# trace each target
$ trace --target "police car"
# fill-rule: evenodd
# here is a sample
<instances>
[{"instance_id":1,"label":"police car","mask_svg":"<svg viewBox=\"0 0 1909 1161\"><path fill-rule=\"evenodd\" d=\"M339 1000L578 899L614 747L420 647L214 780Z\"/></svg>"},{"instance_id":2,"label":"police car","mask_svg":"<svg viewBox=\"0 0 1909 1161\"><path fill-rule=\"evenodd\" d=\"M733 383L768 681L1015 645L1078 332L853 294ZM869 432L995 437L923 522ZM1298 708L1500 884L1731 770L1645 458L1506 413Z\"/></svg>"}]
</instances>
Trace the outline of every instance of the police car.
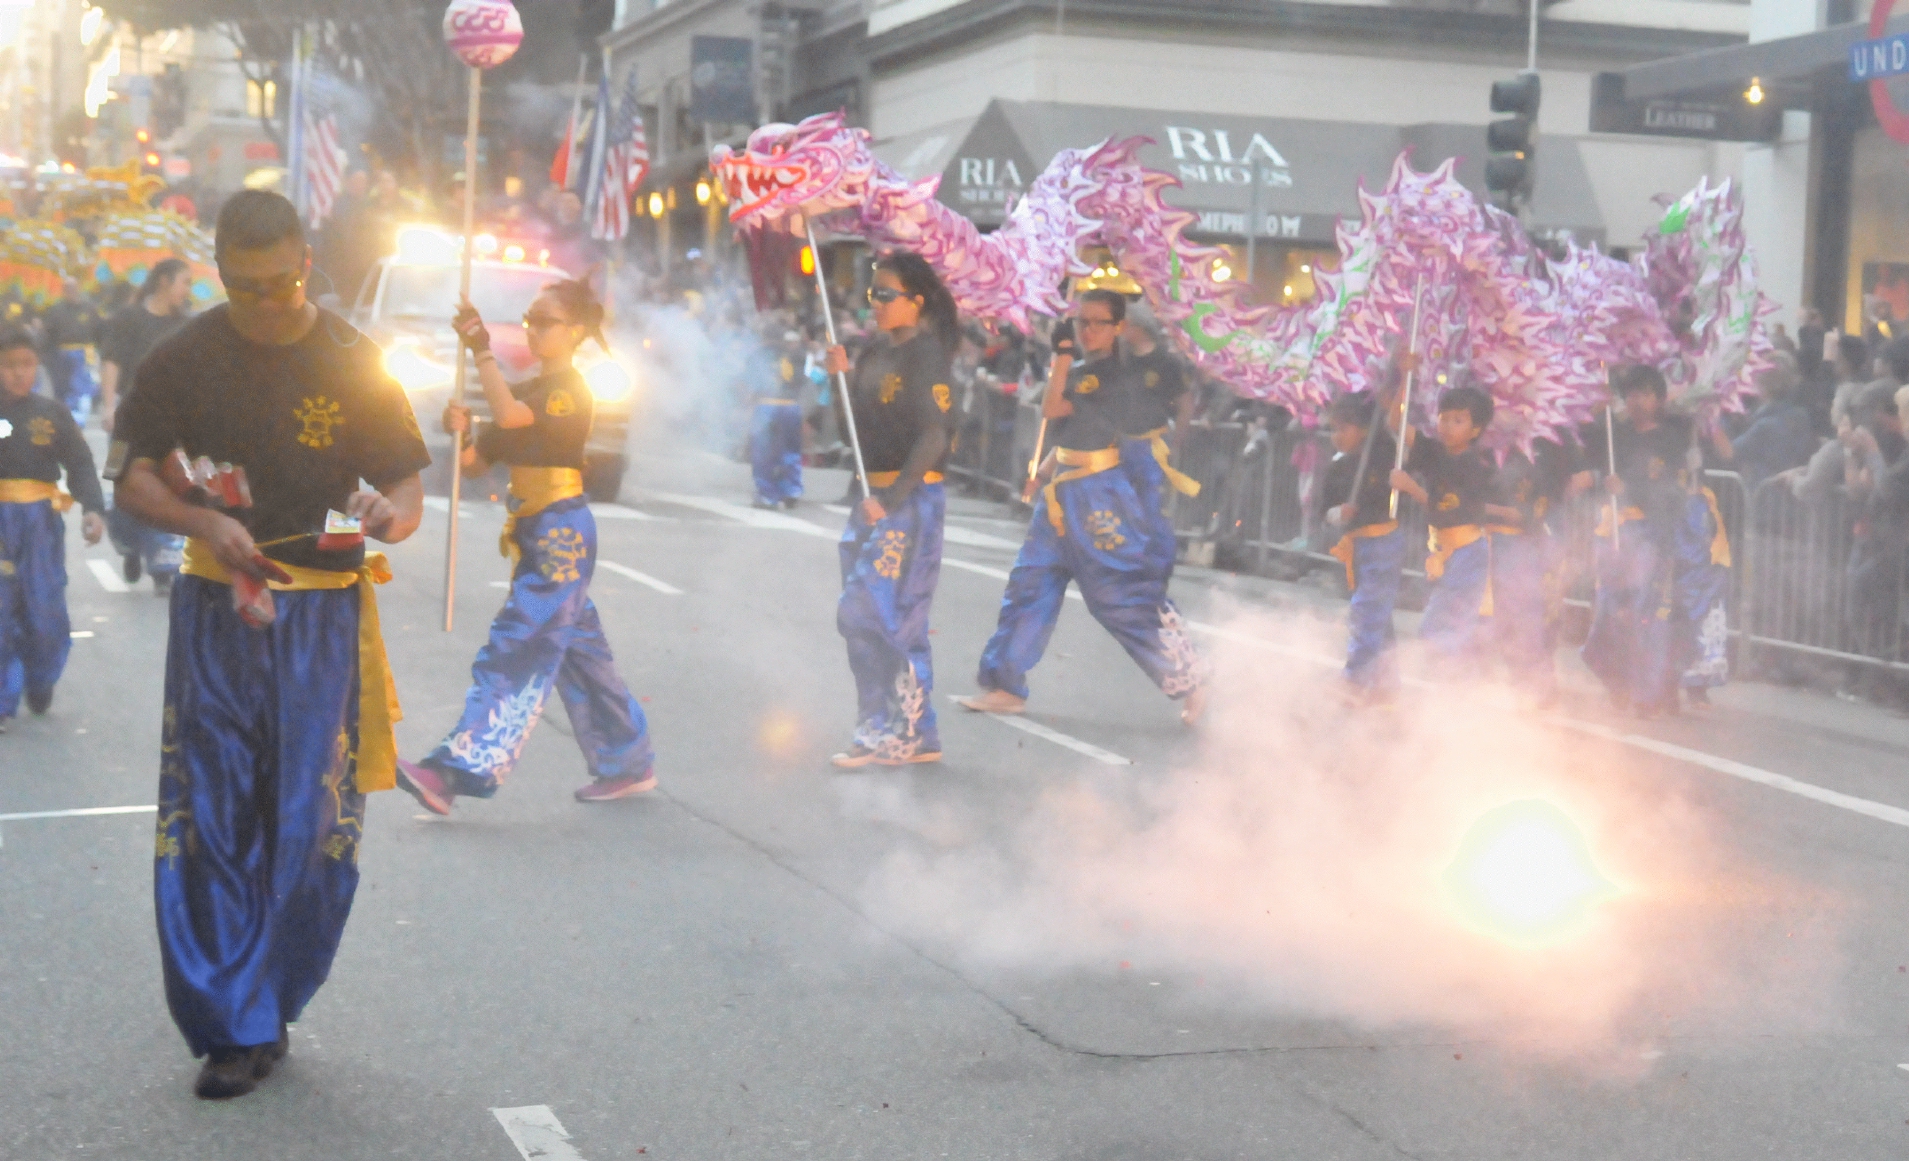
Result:
<instances>
[{"instance_id":1,"label":"police car","mask_svg":"<svg viewBox=\"0 0 1909 1161\"><path fill-rule=\"evenodd\" d=\"M450 442L435 422L450 398L458 347L449 319L457 301L461 269L461 240L431 227L407 226L398 231L396 249L372 268L350 312L350 321L383 349L385 369L404 387L427 435L436 464L448 480ZM573 277L523 246L482 234L474 239L470 298L491 331L493 350L508 382L518 383L538 373L519 322L544 286ZM595 419L586 452L585 489L593 500L607 502L616 499L627 464L627 438L633 402L634 376L623 362L588 342L575 359L595 399ZM481 419L488 410L473 367L467 370L466 401Z\"/></svg>"}]
</instances>

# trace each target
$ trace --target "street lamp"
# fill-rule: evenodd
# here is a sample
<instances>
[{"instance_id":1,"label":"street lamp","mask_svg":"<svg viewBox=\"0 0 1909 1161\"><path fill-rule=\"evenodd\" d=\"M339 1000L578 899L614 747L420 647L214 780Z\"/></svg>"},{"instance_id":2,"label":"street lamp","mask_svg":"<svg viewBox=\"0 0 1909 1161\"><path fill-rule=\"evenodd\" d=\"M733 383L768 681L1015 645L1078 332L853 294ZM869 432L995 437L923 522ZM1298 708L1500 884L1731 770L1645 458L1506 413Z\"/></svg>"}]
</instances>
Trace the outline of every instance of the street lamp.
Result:
<instances>
[{"instance_id":1,"label":"street lamp","mask_svg":"<svg viewBox=\"0 0 1909 1161\"><path fill-rule=\"evenodd\" d=\"M665 206L662 194L654 191L648 198L648 207L650 216L654 219L661 219L665 211Z\"/></svg>"},{"instance_id":2,"label":"street lamp","mask_svg":"<svg viewBox=\"0 0 1909 1161\"><path fill-rule=\"evenodd\" d=\"M713 195L711 184L706 180L699 180L695 189L696 202L699 206L708 207Z\"/></svg>"}]
</instances>

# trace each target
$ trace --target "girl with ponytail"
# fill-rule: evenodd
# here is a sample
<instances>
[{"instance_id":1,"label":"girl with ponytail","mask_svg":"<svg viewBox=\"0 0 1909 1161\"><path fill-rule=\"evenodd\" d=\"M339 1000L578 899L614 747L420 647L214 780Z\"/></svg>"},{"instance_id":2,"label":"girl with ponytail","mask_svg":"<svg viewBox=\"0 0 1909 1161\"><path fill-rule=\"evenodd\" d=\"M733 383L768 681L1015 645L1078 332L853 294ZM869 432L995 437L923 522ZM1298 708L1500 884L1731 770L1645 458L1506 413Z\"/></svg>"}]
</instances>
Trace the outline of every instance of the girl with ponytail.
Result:
<instances>
[{"instance_id":1,"label":"girl with ponytail","mask_svg":"<svg viewBox=\"0 0 1909 1161\"><path fill-rule=\"evenodd\" d=\"M932 700L933 678L928 619L941 563L945 509L942 469L952 442L950 363L960 333L955 301L928 263L913 252L893 252L878 259L868 297L880 335L857 359L852 370L842 347L830 349L828 369L835 374L851 373L846 397L862 449L869 493L851 516L839 547L845 585L838 603L838 628L844 637L858 690L857 724L849 748L831 759L837 767L852 768L874 763L889 766L940 761L941 747Z\"/></svg>"},{"instance_id":2,"label":"girl with ponytail","mask_svg":"<svg viewBox=\"0 0 1909 1161\"><path fill-rule=\"evenodd\" d=\"M510 466L509 512L499 550L515 561L510 593L476 659L462 719L441 744L419 763L399 761L398 784L430 811L449 815L455 796L491 797L510 772L553 687L562 697L594 781L574 794L580 802L603 802L654 789L653 754L644 713L618 674L589 590L597 549L596 527L582 483L585 449L593 416L593 396L573 360L586 338L609 350L603 334L604 309L587 283L565 280L546 287L522 318L528 347L541 362L541 374L513 388L506 382L491 350L489 332L469 301L462 303L453 322L463 343L473 354L492 420L464 445L463 470L481 476L495 462ZM443 414L446 431L469 432L473 427L470 409L453 404Z\"/></svg>"}]
</instances>

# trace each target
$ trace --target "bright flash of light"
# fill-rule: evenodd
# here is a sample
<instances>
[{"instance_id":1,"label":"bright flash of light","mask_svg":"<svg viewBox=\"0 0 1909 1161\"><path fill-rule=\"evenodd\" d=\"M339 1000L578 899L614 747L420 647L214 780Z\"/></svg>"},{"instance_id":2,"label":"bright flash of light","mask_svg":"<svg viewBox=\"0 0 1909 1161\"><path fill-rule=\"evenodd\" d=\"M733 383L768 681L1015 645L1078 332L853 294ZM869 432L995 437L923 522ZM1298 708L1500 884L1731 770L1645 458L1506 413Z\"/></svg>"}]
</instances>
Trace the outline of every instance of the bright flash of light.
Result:
<instances>
[{"instance_id":1,"label":"bright flash of light","mask_svg":"<svg viewBox=\"0 0 1909 1161\"><path fill-rule=\"evenodd\" d=\"M802 744L802 730L800 721L795 714L777 708L765 715L759 726L758 745L762 751L774 757L785 758L794 755Z\"/></svg>"},{"instance_id":2,"label":"bright flash of light","mask_svg":"<svg viewBox=\"0 0 1909 1161\"><path fill-rule=\"evenodd\" d=\"M1468 830L1444 879L1463 918L1481 930L1514 943L1530 945L1552 943L1575 932L1596 904L1616 893L1594 862L1582 831L1560 807L1542 800L1521 800L1488 811Z\"/></svg>"},{"instance_id":3,"label":"bright flash of light","mask_svg":"<svg viewBox=\"0 0 1909 1161\"><path fill-rule=\"evenodd\" d=\"M414 392L452 381L453 369L435 362L424 356L413 343L401 341L386 351L383 362L386 370L406 391Z\"/></svg>"},{"instance_id":4,"label":"bright flash of light","mask_svg":"<svg viewBox=\"0 0 1909 1161\"><path fill-rule=\"evenodd\" d=\"M584 371L584 376L593 396L598 402L609 403L621 402L629 397L634 387L634 380L628 369L612 358L607 358Z\"/></svg>"}]
</instances>

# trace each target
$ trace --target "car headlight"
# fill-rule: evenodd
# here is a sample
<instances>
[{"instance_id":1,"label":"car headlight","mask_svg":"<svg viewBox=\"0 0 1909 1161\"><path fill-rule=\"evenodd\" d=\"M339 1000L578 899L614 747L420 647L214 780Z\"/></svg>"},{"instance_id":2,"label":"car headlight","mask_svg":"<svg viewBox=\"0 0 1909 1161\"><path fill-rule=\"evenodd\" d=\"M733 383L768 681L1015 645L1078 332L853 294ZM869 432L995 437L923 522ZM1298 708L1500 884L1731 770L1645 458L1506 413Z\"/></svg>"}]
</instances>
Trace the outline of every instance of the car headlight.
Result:
<instances>
[{"instance_id":1,"label":"car headlight","mask_svg":"<svg viewBox=\"0 0 1909 1161\"><path fill-rule=\"evenodd\" d=\"M453 376L452 369L428 359L411 343L403 343L394 346L386 352L383 360L385 369L407 392L414 392L449 382Z\"/></svg>"},{"instance_id":2,"label":"car headlight","mask_svg":"<svg viewBox=\"0 0 1909 1161\"><path fill-rule=\"evenodd\" d=\"M605 359L584 372L584 378L596 401L603 403L617 403L629 398L634 386L634 380L629 371L614 359Z\"/></svg>"}]
</instances>

